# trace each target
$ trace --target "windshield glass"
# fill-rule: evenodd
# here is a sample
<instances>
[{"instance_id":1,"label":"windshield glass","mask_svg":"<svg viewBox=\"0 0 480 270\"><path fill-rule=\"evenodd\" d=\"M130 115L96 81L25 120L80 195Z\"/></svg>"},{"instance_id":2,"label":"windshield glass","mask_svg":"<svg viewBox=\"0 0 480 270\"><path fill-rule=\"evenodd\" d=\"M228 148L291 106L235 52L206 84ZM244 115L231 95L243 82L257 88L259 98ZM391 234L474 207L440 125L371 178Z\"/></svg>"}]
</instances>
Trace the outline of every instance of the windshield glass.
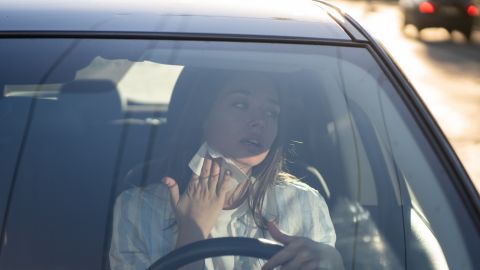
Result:
<instances>
[{"instance_id":1,"label":"windshield glass","mask_svg":"<svg viewBox=\"0 0 480 270\"><path fill-rule=\"evenodd\" d=\"M299 236L313 246L319 257L337 251L345 269L476 269L480 259L472 256L478 235L442 164L386 74L367 48L317 45L150 40L85 40L63 39L47 40L5 39L0 41L0 163L0 216L3 244L0 255L0 269L144 269L175 248L196 240L223 236L265 238L285 244L274 231L276 227L287 236ZM259 269L266 260L231 256L210 258L200 263L208 269ZM198 235L186 235L196 230ZM194 196L201 193L209 198Z\"/></svg>"}]
</instances>

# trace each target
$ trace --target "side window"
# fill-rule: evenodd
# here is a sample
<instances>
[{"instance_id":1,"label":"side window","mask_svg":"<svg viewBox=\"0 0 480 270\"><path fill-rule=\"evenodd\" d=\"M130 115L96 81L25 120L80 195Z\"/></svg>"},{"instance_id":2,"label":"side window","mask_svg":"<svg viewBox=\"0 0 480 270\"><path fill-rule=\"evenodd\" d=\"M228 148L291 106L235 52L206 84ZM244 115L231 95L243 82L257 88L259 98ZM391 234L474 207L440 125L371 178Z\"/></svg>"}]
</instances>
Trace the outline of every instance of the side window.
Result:
<instances>
[{"instance_id":1,"label":"side window","mask_svg":"<svg viewBox=\"0 0 480 270\"><path fill-rule=\"evenodd\" d=\"M464 238L470 236L475 237L476 233L470 222L461 222L469 219L461 200L451 183L453 177L449 176L427 138L404 104L391 83L371 57L358 54L350 57L365 57L360 71L356 66L344 65L345 91L353 121L359 139L358 150L364 145L367 163L361 165L370 168L375 183L376 193L368 182L364 182L365 190L372 190L362 194L369 196L375 195L378 206L375 212L364 200L360 199L364 208L368 209L382 237L383 232L386 241L376 242L387 252L390 246L392 252L379 253L379 262L391 269L401 268L424 269L474 269L476 264L468 254L476 248ZM360 239L357 244L365 244L367 239ZM374 246L376 241L372 241L370 246Z\"/></svg>"},{"instance_id":2,"label":"side window","mask_svg":"<svg viewBox=\"0 0 480 270\"><path fill-rule=\"evenodd\" d=\"M403 210L407 250L407 268L423 268L427 265L434 265L440 269L474 269L479 262L477 257L469 256L469 252L475 250L476 246L469 246L472 242L466 241L465 237L470 237L478 240L478 234L469 222L461 222L470 218L457 192L451 183L452 179L442 165L427 139L415 129L409 128L413 121L410 115L405 114L401 115L393 110L392 100L383 95L380 99L384 106L384 115L387 129L390 135L390 143L392 147L392 154L396 161L400 180L403 184Z\"/></svg>"}]
</instances>

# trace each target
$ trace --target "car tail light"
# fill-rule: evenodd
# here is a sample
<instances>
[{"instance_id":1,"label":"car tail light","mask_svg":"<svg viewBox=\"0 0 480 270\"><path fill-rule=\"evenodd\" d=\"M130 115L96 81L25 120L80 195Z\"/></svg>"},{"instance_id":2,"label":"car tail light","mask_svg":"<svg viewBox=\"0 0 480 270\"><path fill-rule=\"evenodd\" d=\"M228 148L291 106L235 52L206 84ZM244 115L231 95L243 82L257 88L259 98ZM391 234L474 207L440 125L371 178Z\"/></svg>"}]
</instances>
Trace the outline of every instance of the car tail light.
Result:
<instances>
[{"instance_id":1,"label":"car tail light","mask_svg":"<svg viewBox=\"0 0 480 270\"><path fill-rule=\"evenodd\" d=\"M435 9L434 5L430 2L421 2L418 8L421 13L424 13L429 14L434 13Z\"/></svg>"},{"instance_id":2,"label":"car tail light","mask_svg":"<svg viewBox=\"0 0 480 270\"><path fill-rule=\"evenodd\" d=\"M470 16L478 16L479 14L478 8L472 4L471 3L468 7L467 5L467 14Z\"/></svg>"}]
</instances>

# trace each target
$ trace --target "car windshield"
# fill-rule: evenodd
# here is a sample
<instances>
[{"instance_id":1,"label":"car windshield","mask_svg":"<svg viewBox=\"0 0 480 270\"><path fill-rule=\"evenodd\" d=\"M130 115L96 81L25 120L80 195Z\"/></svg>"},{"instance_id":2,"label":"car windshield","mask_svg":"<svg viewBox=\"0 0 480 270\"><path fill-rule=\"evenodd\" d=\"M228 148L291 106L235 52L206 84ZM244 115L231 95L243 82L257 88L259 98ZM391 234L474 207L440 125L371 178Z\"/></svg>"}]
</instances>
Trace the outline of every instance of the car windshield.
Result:
<instances>
[{"instance_id":1,"label":"car windshield","mask_svg":"<svg viewBox=\"0 0 480 270\"><path fill-rule=\"evenodd\" d=\"M200 171L207 156L223 159L223 172L229 170L239 186L244 175L252 186L238 202L222 212L222 226L212 227L210 237L226 235L242 237L271 238L259 222L270 219L289 235L299 235L337 248L346 269L478 269L479 259L469 238L478 239L478 235L442 161L415 119L413 110L380 60L366 46L314 45L239 42L91 39L1 39L0 44L0 185L0 226L2 233L0 269L122 269L122 265L131 264L133 269L144 269L175 248L178 221L163 180L166 175L177 181L181 193L186 192L192 175ZM264 264L262 259L233 257L205 259L208 270L223 264L246 269ZM236 138L237 148L231 150L228 138Z\"/></svg>"}]
</instances>

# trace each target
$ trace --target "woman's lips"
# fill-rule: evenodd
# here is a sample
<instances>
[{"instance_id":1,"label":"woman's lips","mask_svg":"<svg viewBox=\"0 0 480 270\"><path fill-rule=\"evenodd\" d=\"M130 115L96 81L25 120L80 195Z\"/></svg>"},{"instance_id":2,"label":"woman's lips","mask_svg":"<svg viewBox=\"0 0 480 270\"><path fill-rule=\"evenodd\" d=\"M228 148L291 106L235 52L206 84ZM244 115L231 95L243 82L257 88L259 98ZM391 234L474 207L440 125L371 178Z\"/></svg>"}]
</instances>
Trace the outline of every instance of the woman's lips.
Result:
<instances>
[{"instance_id":1,"label":"woman's lips","mask_svg":"<svg viewBox=\"0 0 480 270\"><path fill-rule=\"evenodd\" d=\"M258 140L254 139L246 139L245 142L248 143L258 146L260 146L260 142Z\"/></svg>"},{"instance_id":2,"label":"woman's lips","mask_svg":"<svg viewBox=\"0 0 480 270\"><path fill-rule=\"evenodd\" d=\"M257 139L251 138L248 138L240 140L240 143L246 148L248 152L252 153L257 154L262 151L264 147L263 146L261 142Z\"/></svg>"}]
</instances>

